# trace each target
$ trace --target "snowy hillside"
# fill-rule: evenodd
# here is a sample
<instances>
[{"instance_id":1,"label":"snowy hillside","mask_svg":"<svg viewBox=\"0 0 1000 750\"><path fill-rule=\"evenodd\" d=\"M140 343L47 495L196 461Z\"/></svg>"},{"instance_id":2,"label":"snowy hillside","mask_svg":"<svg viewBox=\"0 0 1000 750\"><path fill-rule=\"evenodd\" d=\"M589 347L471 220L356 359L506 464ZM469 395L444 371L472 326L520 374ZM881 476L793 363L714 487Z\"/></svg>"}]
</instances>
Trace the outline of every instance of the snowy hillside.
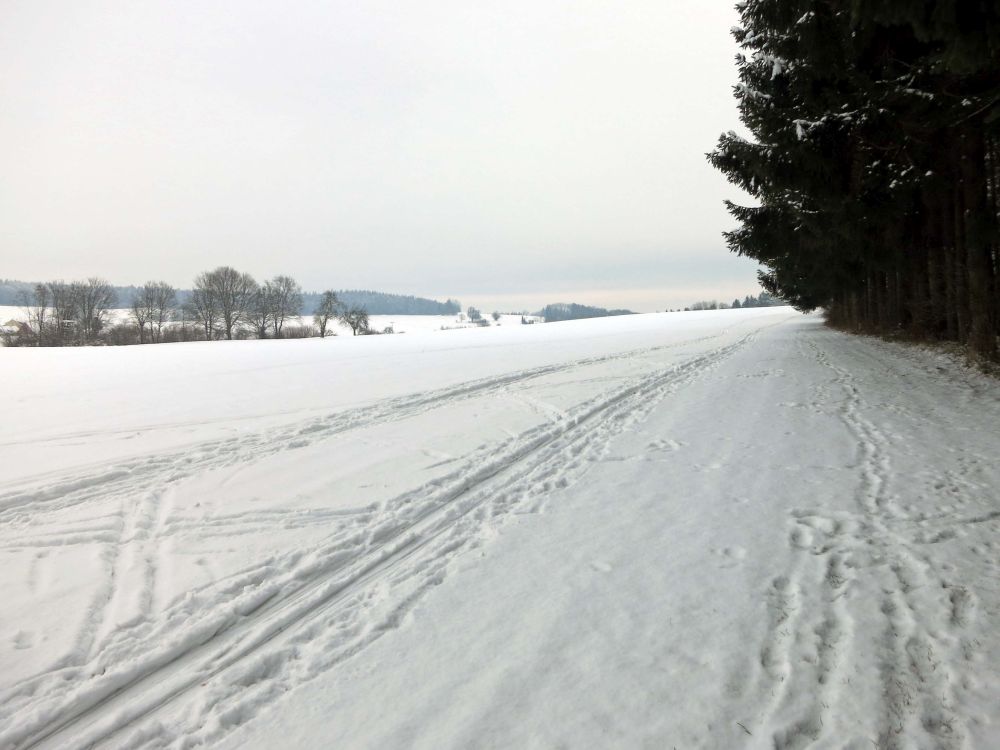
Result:
<instances>
[{"instance_id":1,"label":"snowy hillside","mask_svg":"<svg viewBox=\"0 0 1000 750\"><path fill-rule=\"evenodd\" d=\"M994 626L1000 605L1000 387L938 356L835 332L787 307L630 316L531 326L512 325L421 335L61 349L0 349L0 380L4 385L0 513L0 748L321 747L991 748L1000 746L1000 634Z\"/></svg>"}]
</instances>

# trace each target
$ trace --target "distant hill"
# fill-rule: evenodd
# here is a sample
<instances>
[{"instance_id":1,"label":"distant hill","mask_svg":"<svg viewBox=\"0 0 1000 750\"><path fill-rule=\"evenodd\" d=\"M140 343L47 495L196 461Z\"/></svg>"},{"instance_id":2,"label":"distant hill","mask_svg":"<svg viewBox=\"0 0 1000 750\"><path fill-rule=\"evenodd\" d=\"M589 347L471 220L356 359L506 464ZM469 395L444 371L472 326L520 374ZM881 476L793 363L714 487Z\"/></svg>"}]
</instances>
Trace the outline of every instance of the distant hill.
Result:
<instances>
[{"instance_id":1,"label":"distant hill","mask_svg":"<svg viewBox=\"0 0 1000 750\"><path fill-rule=\"evenodd\" d=\"M454 315L461 311L461 305L457 300L449 299L445 302L407 295L392 294L367 290L341 290L336 292L340 301L347 306L359 305L365 308L369 315ZM318 304L321 295L317 293L308 293L303 295L304 299L303 312L310 315Z\"/></svg>"},{"instance_id":2,"label":"distant hill","mask_svg":"<svg viewBox=\"0 0 1000 750\"><path fill-rule=\"evenodd\" d=\"M461 304L452 298L444 302L408 295L393 294L368 290L342 290L335 293L345 305L362 305L370 315L454 315L461 311ZM0 278L0 305L16 306L22 304L22 295L31 295L35 283ZM129 308L138 289L136 286L115 286L117 308ZM311 315L318 304L321 294L315 292L303 293L303 314ZM182 304L188 300L191 294L190 290L178 290L178 301Z\"/></svg>"},{"instance_id":3,"label":"distant hill","mask_svg":"<svg viewBox=\"0 0 1000 750\"><path fill-rule=\"evenodd\" d=\"M548 305L538 314L547 322L551 322L591 318L624 315L634 314L633 311L622 309L608 309L571 303L557 303Z\"/></svg>"},{"instance_id":4,"label":"distant hill","mask_svg":"<svg viewBox=\"0 0 1000 750\"><path fill-rule=\"evenodd\" d=\"M22 282L8 279L0 279L0 305L7 306L16 306L22 303L20 297L22 292L29 294L35 283Z\"/></svg>"},{"instance_id":5,"label":"distant hill","mask_svg":"<svg viewBox=\"0 0 1000 750\"><path fill-rule=\"evenodd\" d=\"M0 279L0 305L7 306L18 306L23 304L23 297L32 295L36 282L26 282L8 279ZM138 289L134 286L114 286L116 297L115 306L119 308L129 308ZM178 299L182 302L186 300L191 293L186 290L178 290Z\"/></svg>"}]
</instances>

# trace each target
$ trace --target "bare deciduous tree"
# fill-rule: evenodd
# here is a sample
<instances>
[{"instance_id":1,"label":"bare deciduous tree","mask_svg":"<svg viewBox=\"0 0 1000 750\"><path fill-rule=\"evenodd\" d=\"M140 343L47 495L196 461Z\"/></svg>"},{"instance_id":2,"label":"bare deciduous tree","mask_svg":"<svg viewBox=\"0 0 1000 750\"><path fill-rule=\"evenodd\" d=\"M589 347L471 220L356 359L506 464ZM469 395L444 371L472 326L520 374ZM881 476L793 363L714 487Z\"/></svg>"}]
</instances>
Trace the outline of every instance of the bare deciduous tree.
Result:
<instances>
[{"instance_id":1,"label":"bare deciduous tree","mask_svg":"<svg viewBox=\"0 0 1000 750\"><path fill-rule=\"evenodd\" d=\"M215 299L222 331L226 338L232 340L235 327L245 321L258 285L249 274L239 272L232 267L222 266L206 274L209 289Z\"/></svg>"},{"instance_id":2,"label":"bare deciduous tree","mask_svg":"<svg viewBox=\"0 0 1000 750\"><path fill-rule=\"evenodd\" d=\"M199 275L195 280L191 296L190 303L194 316L203 328L206 340L212 340L218 324L219 314L217 301L208 272Z\"/></svg>"},{"instance_id":3,"label":"bare deciduous tree","mask_svg":"<svg viewBox=\"0 0 1000 750\"><path fill-rule=\"evenodd\" d=\"M106 280L95 277L91 277L84 282L75 283L71 285L72 293L78 318L77 324L80 343L86 343L94 340L106 324L109 311L115 304L116 296L114 288Z\"/></svg>"},{"instance_id":4,"label":"bare deciduous tree","mask_svg":"<svg viewBox=\"0 0 1000 750\"><path fill-rule=\"evenodd\" d=\"M283 325L288 318L300 315L303 302L301 286L289 276L279 275L265 285L269 288L271 307L271 322L275 338L281 336Z\"/></svg>"},{"instance_id":5,"label":"bare deciduous tree","mask_svg":"<svg viewBox=\"0 0 1000 750\"><path fill-rule=\"evenodd\" d=\"M70 285L61 281L55 281L47 283L48 293L52 307L51 324L48 332L47 339L52 345L61 346L65 344L67 338L76 324L76 313L74 296Z\"/></svg>"},{"instance_id":6,"label":"bare deciduous tree","mask_svg":"<svg viewBox=\"0 0 1000 750\"><path fill-rule=\"evenodd\" d=\"M352 329L352 334L356 336L359 332L363 332L367 330L369 325L369 317L367 312L364 307L358 306L351 306L340 313L339 320Z\"/></svg>"},{"instance_id":7,"label":"bare deciduous tree","mask_svg":"<svg viewBox=\"0 0 1000 750\"><path fill-rule=\"evenodd\" d=\"M144 292L149 295L151 312L150 323L151 329L155 324L155 339L158 343L162 339L162 331L164 323L171 317L176 307L176 289L165 282L150 282L144 288Z\"/></svg>"},{"instance_id":8,"label":"bare deciduous tree","mask_svg":"<svg viewBox=\"0 0 1000 750\"><path fill-rule=\"evenodd\" d=\"M151 341L158 342L162 337L162 327L173 311L176 301L176 290L170 285L165 282L156 282L150 281L140 288L133 300L130 312L139 330L140 343L145 343L145 325L149 325Z\"/></svg>"},{"instance_id":9,"label":"bare deciduous tree","mask_svg":"<svg viewBox=\"0 0 1000 750\"><path fill-rule=\"evenodd\" d=\"M319 331L321 339L326 337L329 320L337 318L340 310L340 303L335 293L330 290L326 290L323 294L314 314L314 321Z\"/></svg>"},{"instance_id":10,"label":"bare deciduous tree","mask_svg":"<svg viewBox=\"0 0 1000 750\"><path fill-rule=\"evenodd\" d=\"M259 339L266 338L269 327L272 323L276 313L273 284L269 281L258 287L253 296L247 315L247 320Z\"/></svg>"},{"instance_id":11,"label":"bare deciduous tree","mask_svg":"<svg viewBox=\"0 0 1000 750\"><path fill-rule=\"evenodd\" d=\"M46 284L40 283L35 285L30 295L26 292L22 292L19 296L19 304L24 310L28 321L28 325L32 332L36 346L43 346L47 339L49 323L49 315L50 292Z\"/></svg>"},{"instance_id":12,"label":"bare deciduous tree","mask_svg":"<svg viewBox=\"0 0 1000 750\"><path fill-rule=\"evenodd\" d=\"M140 344L145 344L145 330L146 326L150 321L152 313L144 287L137 292L134 296L130 308L130 314L136 324L138 331Z\"/></svg>"}]
</instances>

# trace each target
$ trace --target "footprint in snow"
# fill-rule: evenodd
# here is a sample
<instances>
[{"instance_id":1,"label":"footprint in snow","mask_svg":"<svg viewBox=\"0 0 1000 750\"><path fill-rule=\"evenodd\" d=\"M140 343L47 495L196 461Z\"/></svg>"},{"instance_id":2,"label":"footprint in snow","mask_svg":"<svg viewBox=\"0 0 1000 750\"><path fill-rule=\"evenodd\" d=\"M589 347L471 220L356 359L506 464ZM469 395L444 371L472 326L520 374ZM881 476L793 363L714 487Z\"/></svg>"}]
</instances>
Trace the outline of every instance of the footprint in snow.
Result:
<instances>
[{"instance_id":1,"label":"footprint in snow","mask_svg":"<svg viewBox=\"0 0 1000 750\"><path fill-rule=\"evenodd\" d=\"M686 445L683 441L679 441L671 439L662 439L649 442L647 446L649 449L657 451L668 452L678 451Z\"/></svg>"},{"instance_id":2,"label":"footprint in snow","mask_svg":"<svg viewBox=\"0 0 1000 750\"><path fill-rule=\"evenodd\" d=\"M790 542L792 546L799 549L808 550L812 548L814 539L813 535L808 527L804 526L798 526L790 533Z\"/></svg>"},{"instance_id":3,"label":"footprint in snow","mask_svg":"<svg viewBox=\"0 0 1000 750\"><path fill-rule=\"evenodd\" d=\"M604 573L608 573L612 571L612 566L605 562L601 561L591 561L590 565L596 571Z\"/></svg>"},{"instance_id":4,"label":"footprint in snow","mask_svg":"<svg viewBox=\"0 0 1000 750\"><path fill-rule=\"evenodd\" d=\"M22 630L17 631L12 639L13 647L18 650L30 649L34 644L34 639L32 634Z\"/></svg>"},{"instance_id":5,"label":"footprint in snow","mask_svg":"<svg viewBox=\"0 0 1000 750\"><path fill-rule=\"evenodd\" d=\"M745 549L739 546L732 546L730 547L718 548L712 549L712 553L723 558L725 562L722 567L727 568L735 567L746 557L747 553Z\"/></svg>"}]
</instances>

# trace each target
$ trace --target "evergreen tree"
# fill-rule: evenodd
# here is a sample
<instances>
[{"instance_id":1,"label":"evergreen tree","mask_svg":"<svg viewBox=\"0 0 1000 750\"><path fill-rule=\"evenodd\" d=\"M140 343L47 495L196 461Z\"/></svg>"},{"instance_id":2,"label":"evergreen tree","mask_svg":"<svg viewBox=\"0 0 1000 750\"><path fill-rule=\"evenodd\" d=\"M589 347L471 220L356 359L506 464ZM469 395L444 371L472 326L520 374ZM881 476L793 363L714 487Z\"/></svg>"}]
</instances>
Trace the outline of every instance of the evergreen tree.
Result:
<instances>
[{"instance_id":1,"label":"evergreen tree","mask_svg":"<svg viewBox=\"0 0 1000 750\"><path fill-rule=\"evenodd\" d=\"M802 309L825 307L832 322L846 327L956 339L984 357L996 357L1000 300L997 227L1000 148L1000 8L994 4L900 0L810 1L749 0L740 4L741 24L733 33L743 51L737 61L741 83L735 88L740 114L753 138L726 133L708 159L755 200L755 206L727 205L740 226L724 235L732 250L762 262L761 284L766 291Z\"/></svg>"}]
</instances>

